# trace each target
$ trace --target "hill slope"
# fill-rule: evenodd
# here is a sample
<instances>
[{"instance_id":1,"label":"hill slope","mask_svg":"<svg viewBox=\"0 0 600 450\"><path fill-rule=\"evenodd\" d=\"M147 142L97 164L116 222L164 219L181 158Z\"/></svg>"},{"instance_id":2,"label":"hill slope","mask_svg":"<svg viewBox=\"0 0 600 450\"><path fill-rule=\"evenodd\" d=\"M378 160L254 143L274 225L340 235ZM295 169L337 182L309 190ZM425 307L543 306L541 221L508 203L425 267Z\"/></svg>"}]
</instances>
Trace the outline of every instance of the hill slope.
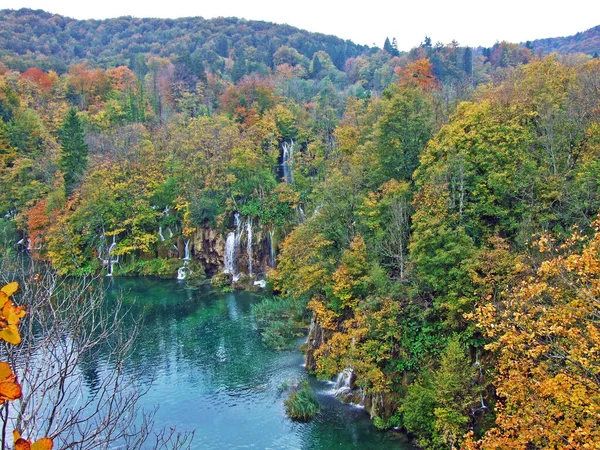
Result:
<instances>
[{"instance_id":1,"label":"hill slope","mask_svg":"<svg viewBox=\"0 0 600 450\"><path fill-rule=\"evenodd\" d=\"M235 18L219 18L207 20L200 17L173 19L165 19L122 17L104 20L77 20L39 10L0 10L0 58L10 65L17 65L16 59L34 61L39 67L63 71L71 63L86 60L95 65L109 67L124 64L133 66L138 54L149 54L171 58L176 57L207 61L217 69L229 58L237 59L242 54L252 63L272 68L274 52L283 45L291 47L307 58L311 58L314 53L320 50L327 51L337 68L342 68L347 58L367 52L371 49L334 36L308 32L290 26Z\"/></svg>"},{"instance_id":2,"label":"hill slope","mask_svg":"<svg viewBox=\"0 0 600 450\"><path fill-rule=\"evenodd\" d=\"M550 53L554 52L563 53L584 53L592 55L596 53L600 53L600 25L585 31L571 36L550 38L536 40L531 43L535 52L541 50L545 53Z\"/></svg>"}]
</instances>

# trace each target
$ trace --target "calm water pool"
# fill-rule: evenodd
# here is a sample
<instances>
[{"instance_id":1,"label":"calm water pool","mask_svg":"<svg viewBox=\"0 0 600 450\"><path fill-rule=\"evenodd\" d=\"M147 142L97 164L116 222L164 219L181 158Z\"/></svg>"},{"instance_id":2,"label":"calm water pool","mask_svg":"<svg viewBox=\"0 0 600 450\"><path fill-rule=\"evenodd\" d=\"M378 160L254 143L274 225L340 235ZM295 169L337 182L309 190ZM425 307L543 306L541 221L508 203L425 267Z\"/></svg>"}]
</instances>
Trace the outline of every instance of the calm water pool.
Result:
<instances>
[{"instance_id":1,"label":"calm water pool","mask_svg":"<svg viewBox=\"0 0 600 450\"><path fill-rule=\"evenodd\" d=\"M261 299L259 295L244 293L216 293L209 288L189 289L181 282L137 278L133 279L114 279L107 282L110 296L122 292L132 315L143 315L144 320L132 355L127 364L127 371L142 383L153 378L153 385L141 401L145 408L159 407L156 417L156 427L176 427L180 430L195 430L193 449L411 449L398 434L379 432L370 422L366 413L359 408L341 403L331 395L332 384L311 379L311 383L317 392L323 409L314 421L304 424L294 423L285 417L280 386L285 383L307 377L302 365L303 357L299 351L275 351L264 347L251 316L251 305Z\"/></svg>"}]
</instances>

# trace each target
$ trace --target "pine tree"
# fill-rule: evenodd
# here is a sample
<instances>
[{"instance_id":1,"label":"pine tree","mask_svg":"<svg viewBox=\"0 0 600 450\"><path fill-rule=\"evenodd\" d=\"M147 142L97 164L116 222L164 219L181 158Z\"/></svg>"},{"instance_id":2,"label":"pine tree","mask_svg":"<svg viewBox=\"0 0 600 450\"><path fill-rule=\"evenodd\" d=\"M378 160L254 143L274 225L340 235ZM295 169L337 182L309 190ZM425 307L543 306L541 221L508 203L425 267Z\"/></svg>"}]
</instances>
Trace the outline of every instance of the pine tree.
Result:
<instances>
[{"instance_id":1,"label":"pine tree","mask_svg":"<svg viewBox=\"0 0 600 450\"><path fill-rule=\"evenodd\" d=\"M317 77L321 71L323 67L318 55L315 55L313 61L312 69L312 73L313 77Z\"/></svg>"},{"instance_id":2,"label":"pine tree","mask_svg":"<svg viewBox=\"0 0 600 450\"><path fill-rule=\"evenodd\" d=\"M473 67L473 56L472 49L469 47L465 47L463 55L463 69L466 75L470 77L471 75L472 77Z\"/></svg>"},{"instance_id":3,"label":"pine tree","mask_svg":"<svg viewBox=\"0 0 600 450\"><path fill-rule=\"evenodd\" d=\"M392 45L391 43L392 51L392 56L399 56L400 54L398 47L397 39L394 37L392 40Z\"/></svg>"},{"instance_id":4,"label":"pine tree","mask_svg":"<svg viewBox=\"0 0 600 450\"><path fill-rule=\"evenodd\" d=\"M391 55L393 53L393 49L390 41L388 37L386 37L383 49Z\"/></svg>"},{"instance_id":5,"label":"pine tree","mask_svg":"<svg viewBox=\"0 0 600 450\"><path fill-rule=\"evenodd\" d=\"M65 190L67 195L71 193L74 187L80 180L84 172L87 165L88 147L85 142L83 126L77 115L75 109L71 108L59 132L61 147L61 155L59 163L60 167L64 174Z\"/></svg>"}]
</instances>

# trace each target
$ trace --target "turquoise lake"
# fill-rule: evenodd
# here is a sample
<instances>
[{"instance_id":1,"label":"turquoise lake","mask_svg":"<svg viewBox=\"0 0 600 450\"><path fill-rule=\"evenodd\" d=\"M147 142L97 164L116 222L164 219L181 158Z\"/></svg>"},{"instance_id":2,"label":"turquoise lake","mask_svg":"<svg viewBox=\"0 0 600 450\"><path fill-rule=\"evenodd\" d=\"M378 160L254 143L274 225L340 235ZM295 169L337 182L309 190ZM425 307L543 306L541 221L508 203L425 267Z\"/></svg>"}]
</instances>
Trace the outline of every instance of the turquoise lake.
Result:
<instances>
[{"instance_id":1,"label":"turquoise lake","mask_svg":"<svg viewBox=\"0 0 600 450\"><path fill-rule=\"evenodd\" d=\"M412 449L399 434L378 431L371 423L366 412L358 407L343 404L332 395L332 383L308 377L303 366L303 355L298 351L278 351L267 348L263 343L251 315L251 305L261 299L260 295L241 292L219 294L207 287L191 289L183 282L139 278L107 280L109 296L122 294L130 315L144 318L133 352L126 365L127 373L142 383L153 381L148 393L142 397L142 406L148 410L158 406L155 428L175 427L179 430L195 430L192 449ZM308 379L318 395L322 410L316 419L308 423L294 423L285 416L280 386L301 379Z\"/></svg>"}]
</instances>

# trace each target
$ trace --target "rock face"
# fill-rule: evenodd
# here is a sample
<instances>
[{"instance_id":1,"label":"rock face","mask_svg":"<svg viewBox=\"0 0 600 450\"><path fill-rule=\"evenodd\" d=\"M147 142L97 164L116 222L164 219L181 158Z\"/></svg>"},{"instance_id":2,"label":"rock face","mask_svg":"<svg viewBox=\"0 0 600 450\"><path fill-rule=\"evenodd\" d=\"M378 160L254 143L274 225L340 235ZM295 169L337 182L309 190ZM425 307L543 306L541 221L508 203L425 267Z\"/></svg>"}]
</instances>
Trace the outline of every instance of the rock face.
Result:
<instances>
[{"instance_id":1,"label":"rock face","mask_svg":"<svg viewBox=\"0 0 600 450\"><path fill-rule=\"evenodd\" d=\"M225 240L222 234L216 230L206 227L197 228L193 238L193 248L192 252L194 260L198 260L204 268L206 275L211 276L222 271L225 251Z\"/></svg>"},{"instance_id":2,"label":"rock face","mask_svg":"<svg viewBox=\"0 0 600 450\"><path fill-rule=\"evenodd\" d=\"M305 349L305 367L310 372L316 371L316 361L314 355L315 350L328 341L333 336L333 331L325 329L316 321L316 317L313 315L310 325L309 332Z\"/></svg>"},{"instance_id":3,"label":"rock face","mask_svg":"<svg viewBox=\"0 0 600 450\"><path fill-rule=\"evenodd\" d=\"M236 216L236 222L234 228L225 232L205 226L197 228L192 240L192 251L193 259L199 261L208 276L223 272L226 266L226 258L233 258L229 265L234 280L245 274L256 278L263 278L273 261L271 237L272 233L266 232L261 228L261 224ZM226 249L228 234L233 234L229 244L235 246L228 255Z\"/></svg>"}]
</instances>

